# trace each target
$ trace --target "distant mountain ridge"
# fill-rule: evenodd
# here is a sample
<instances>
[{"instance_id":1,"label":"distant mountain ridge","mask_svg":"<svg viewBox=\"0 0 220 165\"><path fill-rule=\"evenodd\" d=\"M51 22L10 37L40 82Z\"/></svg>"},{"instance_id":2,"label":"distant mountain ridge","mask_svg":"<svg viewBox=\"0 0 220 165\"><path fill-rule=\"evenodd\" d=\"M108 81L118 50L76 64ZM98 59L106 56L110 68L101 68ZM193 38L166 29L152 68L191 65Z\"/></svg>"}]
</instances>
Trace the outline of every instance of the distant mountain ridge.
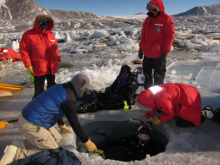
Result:
<instances>
[{"instance_id":1,"label":"distant mountain ridge","mask_svg":"<svg viewBox=\"0 0 220 165\"><path fill-rule=\"evenodd\" d=\"M37 15L44 14L51 16L54 20L55 25L53 29L54 31L71 30L99 29L114 28L129 27L138 28L142 28L143 22L147 15L144 13L138 13L133 15L127 16L100 16L89 12L71 11L48 9L36 3L32 0L0 0L0 33L24 32L25 31L32 28L34 20ZM173 15L176 26L181 25L184 23L188 25L199 25L204 23L209 24L220 24L220 4L216 5L199 7L196 7L183 13Z\"/></svg>"},{"instance_id":2,"label":"distant mountain ridge","mask_svg":"<svg viewBox=\"0 0 220 165\"><path fill-rule=\"evenodd\" d=\"M207 6L195 7L189 10L188 11L173 15L174 17L185 16L207 16L216 15L220 16L220 4L215 5Z\"/></svg>"},{"instance_id":3,"label":"distant mountain ridge","mask_svg":"<svg viewBox=\"0 0 220 165\"><path fill-rule=\"evenodd\" d=\"M67 21L75 19L101 19L106 18L106 17L87 12L71 11L48 9L36 3L32 0L0 0L0 20L12 20L16 21L20 20L25 21L33 21L36 16L40 14L46 14L52 16L55 21L61 20L63 21L67 20ZM216 15L220 15L220 4L215 5L196 7L195 7L185 12L173 15L174 17L183 16L205 16ZM142 13L136 13L135 15L144 14Z\"/></svg>"},{"instance_id":4,"label":"distant mountain ridge","mask_svg":"<svg viewBox=\"0 0 220 165\"><path fill-rule=\"evenodd\" d=\"M44 14L52 16L54 20L62 20L81 19L102 19L102 17L94 14L92 13L84 12L72 11L56 10L52 9L48 9L38 4L31 0L0 0L0 20L12 20L16 21L20 20L29 21L33 21L37 15Z\"/></svg>"}]
</instances>

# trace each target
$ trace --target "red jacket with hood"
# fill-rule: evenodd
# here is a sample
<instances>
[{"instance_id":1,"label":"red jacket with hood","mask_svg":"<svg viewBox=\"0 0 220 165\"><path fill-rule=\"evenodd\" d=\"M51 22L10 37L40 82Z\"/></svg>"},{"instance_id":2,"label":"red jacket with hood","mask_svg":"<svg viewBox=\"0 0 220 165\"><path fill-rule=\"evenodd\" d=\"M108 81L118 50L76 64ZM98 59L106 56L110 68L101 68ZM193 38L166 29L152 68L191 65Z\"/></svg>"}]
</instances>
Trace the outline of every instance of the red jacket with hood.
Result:
<instances>
[{"instance_id":1,"label":"red jacket with hood","mask_svg":"<svg viewBox=\"0 0 220 165\"><path fill-rule=\"evenodd\" d=\"M196 88L195 87L183 84L171 83L166 83L160 85L154 86L140 93L138 100L140 104L141 104L152 109L152 111L149 111L145 114L148 118L156 115L158 109L162 111L164 113L159 117L162 123L173 119L176 115L188 121L192 122L195 126L199 126L201 121L201 99L200 94ZM159 88L159 90L153 94L153 91L157 88Z\"/></svg>"},{"instance_id":2,"label":"red jacket with hood","mask_svg":"<svg viewBox=\"0 0 220 165\"><path fill-rule=\"evenodd\" d=\"M139 44L140 49L143 51L145 56L149 58L159 58L162 53L168 54L170 52L175 36L175 27L173 18L169 15L165 13L165 10L164 5L162 0L152 0L148 3L150 3L156 6L160 9L160 14L156 17L148 16L145 20L142 30L141 40ZM151 12L151 11L149 13L153 14Z\"/></svg>"},{"instance_id":3,"label":"red jacket with hood","mask_svg":"<svg viewBox=\"0 0 220 165\"><path fill-rule=\"evenodd\" d=\"M46 15L40 15L36 17L33 25L33 29L29 30L23 34L20 44L20 48L19 50L25 67L32 66L33 66L34 70L34 72L33 76L40 76L50 74L54 75L54 74L58 72L59 64L61 60L57 41L54 36L52 31L53 25L54 23L52 18ZM44 32L39 28L40 24L46 21L48 21L49 25L48 29Z\"/></svg>"}]
</instances>

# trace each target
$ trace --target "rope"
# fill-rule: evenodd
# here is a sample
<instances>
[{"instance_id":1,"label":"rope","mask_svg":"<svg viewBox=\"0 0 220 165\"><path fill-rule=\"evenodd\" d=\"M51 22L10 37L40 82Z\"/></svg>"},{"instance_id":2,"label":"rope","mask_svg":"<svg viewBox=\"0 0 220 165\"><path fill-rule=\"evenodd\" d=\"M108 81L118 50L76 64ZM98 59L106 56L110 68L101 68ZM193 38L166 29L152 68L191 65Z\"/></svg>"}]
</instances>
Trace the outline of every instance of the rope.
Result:
<instances>
[{"instance_id":1,"label":"rope","mask_svg":"<svg viewBox=\"0 0 220 165\"><path fill-rule=\"evenodd\" d=\"M5 78L5 76L9 74L9 73L10 72L6 73L1 77L0 82Z\"/></svg>"}]
</instances>

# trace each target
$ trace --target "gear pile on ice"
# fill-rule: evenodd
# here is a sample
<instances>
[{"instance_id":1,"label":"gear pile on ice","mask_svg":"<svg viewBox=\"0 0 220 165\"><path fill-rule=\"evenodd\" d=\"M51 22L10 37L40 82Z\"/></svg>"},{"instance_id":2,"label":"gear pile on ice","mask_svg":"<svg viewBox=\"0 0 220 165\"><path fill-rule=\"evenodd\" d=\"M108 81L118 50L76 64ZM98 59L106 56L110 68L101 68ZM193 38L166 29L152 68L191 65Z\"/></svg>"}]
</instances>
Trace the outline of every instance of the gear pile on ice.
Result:
<instances>
[{"instance_id":1,"label":"gear pile on ice","mask_svg":"<svg viewBox=\"0 0 220 165\"><path fill-rule=\"evenodd\" d=\"M212 121L216 122L216 123L220 124L220 107L218 108L214 111L214 118L213 116Z\"/></svg>"},{"instance_id":2,"label":"gear pile on ice","mask_svg":"<svg viewBox=\"0 0 220 165\"><path fill-rule=\"evenodd\" d=\"M202 109L202 113L204 117L205 118L209 119L213 118L214 114L213 113L213 109L208 105L206 106Z\"/></svg>"}]
</instances>

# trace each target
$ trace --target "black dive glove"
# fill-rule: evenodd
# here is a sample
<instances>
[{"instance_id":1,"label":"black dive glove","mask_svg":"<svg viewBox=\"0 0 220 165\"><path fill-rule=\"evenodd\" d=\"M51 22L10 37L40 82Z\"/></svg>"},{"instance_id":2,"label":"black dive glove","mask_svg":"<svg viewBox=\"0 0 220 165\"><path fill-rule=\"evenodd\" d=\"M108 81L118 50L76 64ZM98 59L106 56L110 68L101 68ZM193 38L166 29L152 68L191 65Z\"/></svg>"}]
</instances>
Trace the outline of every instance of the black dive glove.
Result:
<instances>
[{"instance_id":1,"label":"black dive glove","mask_svg":"<svg viewBox=\"0 0 220 165\"><path fill-rule=\"evenodd\" d=\"M160 62L163 62L167 60L167 54L164 54L164 53L158 58Z\"/></svg>"},{"instance_id":2,"label":"black dive glove","mask_svg":"<svg viewBox=\"0 0 220 165\"><path fill-rule=\"evenodd\" d=\"M141 50L139 50L138 55L139 59L142 59L143 57L143 51Z\"/></svg>"}]
</instances>

